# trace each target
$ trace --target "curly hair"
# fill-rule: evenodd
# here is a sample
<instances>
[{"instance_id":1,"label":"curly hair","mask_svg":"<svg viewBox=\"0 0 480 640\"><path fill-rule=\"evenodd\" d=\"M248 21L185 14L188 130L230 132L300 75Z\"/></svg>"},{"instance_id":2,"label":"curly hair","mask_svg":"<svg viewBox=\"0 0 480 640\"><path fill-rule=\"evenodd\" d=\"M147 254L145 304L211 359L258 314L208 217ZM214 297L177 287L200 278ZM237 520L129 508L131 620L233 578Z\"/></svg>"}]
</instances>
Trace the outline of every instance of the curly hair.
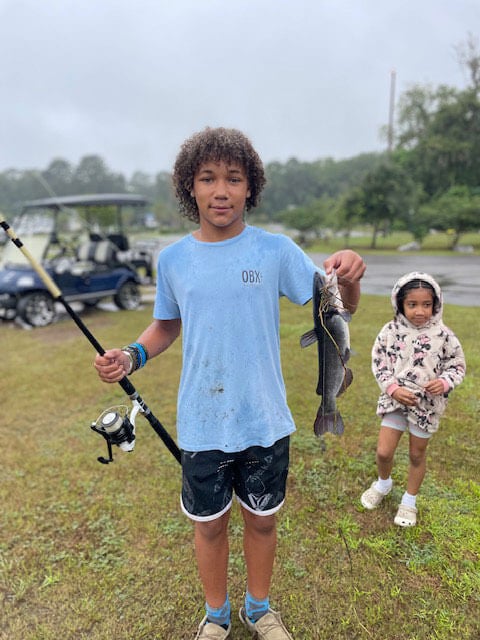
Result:
<instances>
[{"instance_id":1,"label":"curly hair","mask_svg":"<svg viewBox=\"0 0 480 640\"><path fill-rule=\"evenodd\" d=\"M199 222L199 214L195 198L191 195L195 175L202 164L212 161L217 162L223 161L229 164L238 164L244 168L247 178L250 194L246 201L246 210L248 211L257 205L260 199L260 194L266 182L263 164L248 138L241 132L235 129L206 127L203 131L194 134L183 143L175 161L173 176L173 182L181 213L194 222Z\"/></svg>"}]
</instances>

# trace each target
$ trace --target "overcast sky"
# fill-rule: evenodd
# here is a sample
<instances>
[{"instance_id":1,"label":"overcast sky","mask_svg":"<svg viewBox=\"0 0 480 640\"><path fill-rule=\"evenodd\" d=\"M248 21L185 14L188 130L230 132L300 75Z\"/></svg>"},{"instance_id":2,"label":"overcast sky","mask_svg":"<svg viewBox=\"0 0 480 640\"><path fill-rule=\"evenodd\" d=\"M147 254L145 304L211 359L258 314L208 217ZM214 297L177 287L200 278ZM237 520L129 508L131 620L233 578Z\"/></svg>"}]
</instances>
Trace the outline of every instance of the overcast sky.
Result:
<instances>
[{"instance_id":1,"label":"overcast sky","mask_svg":"<svg viewBox=\"0 0 480 640\"><path fill-rule=\"evenodd\" d=\"M414 83L465 87L468 77L458 64L454 46L466 41L469 33L480 36L480 0L236 0L0 0L0 169L45 169L54 158L63 158L75 165L86 154L99 154L111 170L130 176L136 169L152 174L162 170L170 171L180 144L192 133L207 126L234 126L248 134L265 162L284 161L293 156L306 162L329 156L338 159L386 148L379 129L388 122L391 70L396 69L396 97Z\"/></svg>"}]
</instances>

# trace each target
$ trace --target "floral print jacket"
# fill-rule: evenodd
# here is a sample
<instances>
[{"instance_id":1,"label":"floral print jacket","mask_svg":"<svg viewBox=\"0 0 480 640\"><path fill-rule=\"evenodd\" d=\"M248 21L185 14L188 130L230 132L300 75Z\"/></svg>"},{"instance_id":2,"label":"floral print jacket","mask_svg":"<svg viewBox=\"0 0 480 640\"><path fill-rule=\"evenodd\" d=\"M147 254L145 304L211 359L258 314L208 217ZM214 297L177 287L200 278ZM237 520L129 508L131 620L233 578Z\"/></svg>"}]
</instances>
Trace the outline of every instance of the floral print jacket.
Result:
<instances>
[{"instance_id":1,"label":"floral print jacket","mask_svg":"<svg viewBox=\"0 0 480 640\"><path fill-rule=\"evenodd\" d=\"M392 305L396 313L394 319L384 326L375 340L372 351L372 370L381 390L376 413L381 416L395 410L401 409L407 411L407 420L426 432L433 433L438 430L439 421L446 408L449 392L464 380L466 368L465 358L460 342L454 334L442 321L443 306L441 288L429 274L413 272L400 278L393 288L391 297ZM431 318L424 326L416 327L402 314L397 312L397 293L407 282L414 279L422 279L431 284L436 292L439 302ZM413 407L406 407L392 398L391 394L399 386L404 386L417 395L418 403ZM432 395L424 391L423 386L435 377L443 380L445 389L444 395Z\"/></svg>"}]
</instances>

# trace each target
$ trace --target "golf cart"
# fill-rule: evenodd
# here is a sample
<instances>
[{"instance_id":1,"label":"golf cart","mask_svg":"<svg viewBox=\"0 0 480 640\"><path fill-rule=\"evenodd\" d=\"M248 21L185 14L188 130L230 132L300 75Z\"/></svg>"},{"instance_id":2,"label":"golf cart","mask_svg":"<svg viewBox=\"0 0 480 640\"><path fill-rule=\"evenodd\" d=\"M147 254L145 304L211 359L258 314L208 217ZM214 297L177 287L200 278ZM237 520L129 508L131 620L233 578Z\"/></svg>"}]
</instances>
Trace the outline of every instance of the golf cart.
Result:
<instances>
[{"instance_id":1,"label":"golf cart","mask_svg":"<svg viewBox=\"0 0 480 640\"><path fill-rule=\"evenodd\" d=\"M144 197L130 194L100 194L95 195L59 197L26 202L13 227L36 260L40 262L62 292L64 299L69 302L81 302L87 306L94 306L101 300L111 297L119 309L137 309L141 300L139 285L152 277L152 256L147 252L132 249L123 227L134 225L148 202ZM56 320L55 302L43 283L21 252L11 242L3 248L0 266L0 317L7 319L17 318L34 327L46 326Z\"/></svg>"}]
</instances>

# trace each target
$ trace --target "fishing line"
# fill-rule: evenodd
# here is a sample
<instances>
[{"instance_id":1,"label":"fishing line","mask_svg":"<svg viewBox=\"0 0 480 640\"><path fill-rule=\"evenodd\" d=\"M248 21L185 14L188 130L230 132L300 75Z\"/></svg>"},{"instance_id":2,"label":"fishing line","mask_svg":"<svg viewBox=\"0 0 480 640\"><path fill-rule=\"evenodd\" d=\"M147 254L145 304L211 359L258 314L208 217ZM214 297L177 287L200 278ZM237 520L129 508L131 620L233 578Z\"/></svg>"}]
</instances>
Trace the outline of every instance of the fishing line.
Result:
<instances>
[{"instance_id":1,"label":"fishing line","mask_svg":"<svg viewBox=\"0 0 480 640\"><path fill-rule=\"evenodd\" d=\"M328 309L329 303L325 294L329 293L329 285L326 283L322 290L321 299L323 302L323 308L320 304L318 315L321 324L325 332L328 336L335 347L339 358L342 365L346 372L346 362L343 358L338 345L333 336L327 327L324 318L324 311ZM340 302L337 309L343 310L343 301L340 294L334 296ZM323 346L324 351L323 354L325 358L325 343Z\"/></svg>"},{"instance_id":2,"label":"fishing line","mask_svg":"<svg viewBox=\"0 0 480 640\"><path fill-rule=\"evenodd\" d=\"M362 622L359 617L355 603L355 599L353 596L357 590L353 568L353 563L349 545L342 527L339 527L338 530L340 536L344 544L347 554L349 562L350 569L350 573L352 592L352 600L350 605L355 615L356 620L362 629L366 632L368 636L372 638L373 636L371 632L368 629Z\"/></svg>"}]
</instances>

